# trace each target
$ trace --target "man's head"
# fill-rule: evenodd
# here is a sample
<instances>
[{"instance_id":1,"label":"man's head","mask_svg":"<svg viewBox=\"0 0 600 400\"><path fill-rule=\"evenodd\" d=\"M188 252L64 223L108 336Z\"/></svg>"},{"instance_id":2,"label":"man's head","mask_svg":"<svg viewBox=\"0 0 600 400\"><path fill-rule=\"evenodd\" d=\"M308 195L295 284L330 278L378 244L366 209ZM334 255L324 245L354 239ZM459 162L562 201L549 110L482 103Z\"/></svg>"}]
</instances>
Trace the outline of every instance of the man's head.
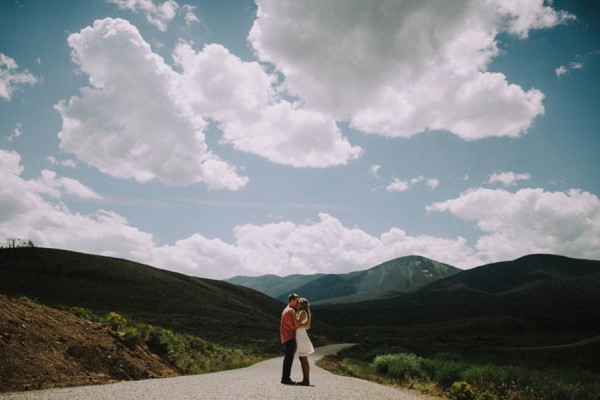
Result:
<instances>
[{"instance_id":1,"label":"man's head","mask_svg":"<svg viewBox=\"0 0 600 400\"><path fill-rule=\"evenodd\" d=\"M295 293L291 293L288 297L288 303L290 307L296 307L299 299L300 299L300 297L299 295Z\"/></svg>"}]
</instances>

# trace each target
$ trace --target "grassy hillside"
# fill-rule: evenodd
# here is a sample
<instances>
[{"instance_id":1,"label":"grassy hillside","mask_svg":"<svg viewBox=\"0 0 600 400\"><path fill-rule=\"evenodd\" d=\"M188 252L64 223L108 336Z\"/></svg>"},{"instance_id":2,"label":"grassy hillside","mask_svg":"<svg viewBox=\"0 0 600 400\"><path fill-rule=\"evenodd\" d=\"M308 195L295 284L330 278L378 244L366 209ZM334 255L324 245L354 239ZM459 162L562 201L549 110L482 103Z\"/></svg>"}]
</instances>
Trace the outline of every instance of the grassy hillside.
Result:
<instances>
[{"instance_id":1,"label":"grassy hillside","mask_svg":"<svg viewBox=\"0 0 600 400\"><path fill-rule=\"evenodd\" d=\"M532 255L512 261L488 265L462 272L435 282L413 293L405 293L385 299L365 302L314 306L314 312L331 323L344 324L352 335L349 339L360 344L340 355L336 361L343 371L357 377L396 384L449 398L523 399L528 400L599 399L600 377L600 339L597 328L600 324L600 261L582 260L550 255ZM460 396L454 389L466 385L474 391L473 396Z\"/></svg>"},{"instance_id":2,"label":"grassy hillside","mask_svg":"<svg viewBox=\"0 0 600 400\"><path fill-rule=\"evenodd\" d=\"M405 325L482 318L500 318L507 317L522 322L521 326L533 327L537 329L558 331L583 330L593 331L600 323L600 293L597 289L600 284L600 261L582 260L550 255L531 255L514 261L492 264L465 271L437 281L413 293L406 293L385 299L347 304L315 306L315 312L330 323L343 323L354 325Z\"/></svg>"},{"instance_id":3,"label":"grassy hillside","mask_svg":"<svg viewBox=\"0 0 600 400\"><path fill-rule=\"evenodd\" d=\"M290 292L297 292L302 296L310 299L313 304L330 304L346 302L354 302L387 297L403 292L413 291L439 279L461 271L454 267L418 256L406 256L389 261L364 271L359 271L343 274L292 275L284 277L269 275L257 277L240 277L230 278L229 282L253 288L281 301L285 300Z\"/></svg>"},{"instance_id":4,"label":"grassy hillside","mask_svg":"<svg viewBox=\"0 0 600 400\"><path fill-rule=\"evenodd\" d=\"M12 296L26 295L48 305L78 306L90 309L102 314L112 311L118 312L128 318L199 336L217 344L226 345L243 345L279 351L279 317L284 304L254 290L220 281L192 277L121 259L53 249L34 248L0 249L0 293ZM328 333L328 327L317 320L314 325L313 337L318 338Z\"/></svg>"}]
</instances>

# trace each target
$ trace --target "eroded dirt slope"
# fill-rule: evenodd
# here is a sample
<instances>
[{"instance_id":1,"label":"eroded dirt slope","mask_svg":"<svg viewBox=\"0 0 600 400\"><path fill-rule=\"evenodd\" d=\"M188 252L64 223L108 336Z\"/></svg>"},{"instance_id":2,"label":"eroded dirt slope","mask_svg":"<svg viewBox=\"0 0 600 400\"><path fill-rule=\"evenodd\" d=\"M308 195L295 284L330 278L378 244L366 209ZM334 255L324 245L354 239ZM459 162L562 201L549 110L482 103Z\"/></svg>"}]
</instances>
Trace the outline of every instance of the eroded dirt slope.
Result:
<instances>
[{"instance_id":1,"label":"eroded dirt slope","mask_svg":"<svg viewBox=\"0 0 600 400\"><path fill-rule=\"evenodd\" d=\"M5 392L110 383L120 381L175 376L179 373L169 364L140 344L125 343L101 325L96 324L83 320L61 311L35 304L19 301L0 294L0 392Z\"/></svg>"}]
</instances>

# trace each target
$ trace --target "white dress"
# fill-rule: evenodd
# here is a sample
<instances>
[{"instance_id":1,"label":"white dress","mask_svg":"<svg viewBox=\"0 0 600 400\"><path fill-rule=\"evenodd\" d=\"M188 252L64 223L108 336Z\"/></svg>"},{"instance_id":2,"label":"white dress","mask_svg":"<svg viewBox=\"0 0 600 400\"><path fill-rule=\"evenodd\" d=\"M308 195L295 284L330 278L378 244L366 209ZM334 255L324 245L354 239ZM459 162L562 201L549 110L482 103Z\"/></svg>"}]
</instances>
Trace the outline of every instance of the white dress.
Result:
<instances>
[{"instance_id":1,"label":"white dress","mask_svg":"<svg viewBox=\"0 0 600 400\"><path fill-rule=\"evenodd\" d=\"M296 329L296 342L297 344L296 355L301 356L306 356L310 354L314 353L314 348L308 336L307 331L305 327L300 327ZM308 316L300 323L305 324L308 320Z\"/></svg>"}]
</instances>

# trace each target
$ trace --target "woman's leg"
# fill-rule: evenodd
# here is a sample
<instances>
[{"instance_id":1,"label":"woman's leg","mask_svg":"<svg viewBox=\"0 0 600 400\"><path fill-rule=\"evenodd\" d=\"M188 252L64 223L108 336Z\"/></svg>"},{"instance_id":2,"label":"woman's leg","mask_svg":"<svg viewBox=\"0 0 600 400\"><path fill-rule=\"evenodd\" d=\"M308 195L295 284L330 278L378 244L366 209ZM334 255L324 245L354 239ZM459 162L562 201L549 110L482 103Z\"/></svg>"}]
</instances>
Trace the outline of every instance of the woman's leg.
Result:
<instances>
[{"instance_id":1,"label":"woman's leg","mask_svg":"<svg viewBox=\"0 0 600 400\"><path fill-rule=\"evenodd\" d=\"M310 368L307 356L300 356L299 359L301 364L303 376L303 380L298 384L302 385L306 385L306 386L310 385L310 377L309 379L310 372Z\"/></svg>"}]
</instances>

